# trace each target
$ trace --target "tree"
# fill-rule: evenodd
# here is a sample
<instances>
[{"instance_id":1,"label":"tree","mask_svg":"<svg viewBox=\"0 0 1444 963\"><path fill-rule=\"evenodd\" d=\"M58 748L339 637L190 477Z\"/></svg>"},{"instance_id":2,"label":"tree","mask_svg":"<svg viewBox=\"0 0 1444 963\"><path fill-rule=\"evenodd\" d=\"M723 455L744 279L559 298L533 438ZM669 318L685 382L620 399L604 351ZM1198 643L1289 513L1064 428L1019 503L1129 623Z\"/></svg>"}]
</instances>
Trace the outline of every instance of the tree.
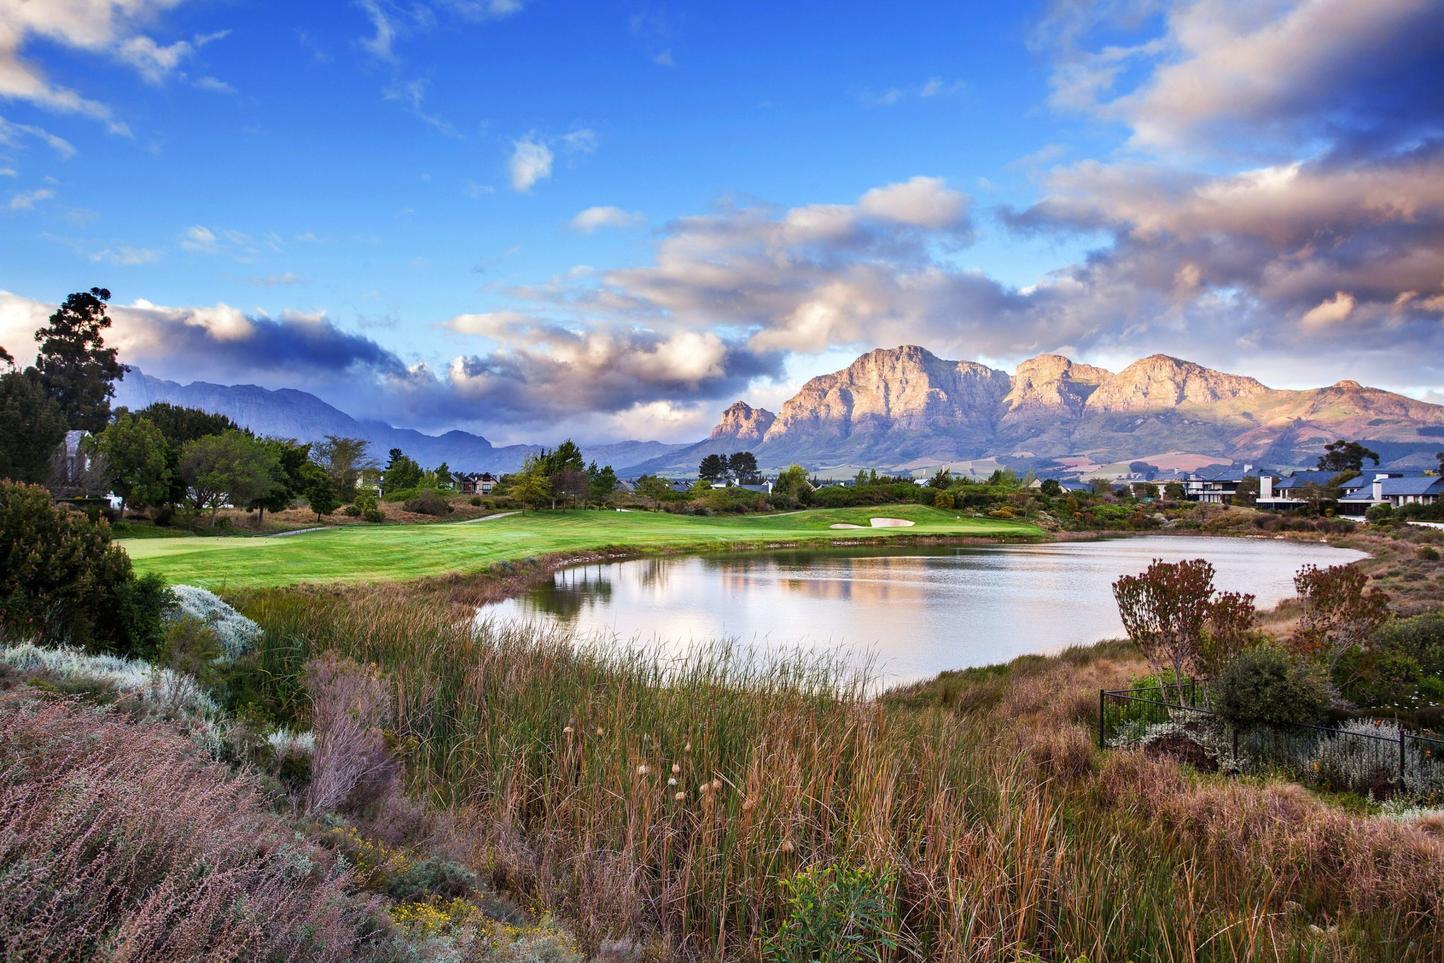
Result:
<instances>
[{"instance_id":1,"label":"tree","mask_svg":"<svg viewBox=\"0 0 1444 963\"><path fill-rule=\"evenodd\" d=\"M727 457L721 454L713 453L703 457L699 463L698 474L700 478L710 483L720 482L726 479L728 475L728 462Z\"/></svg>"},{"instance_id":2,"label":"tree","mask_svg":"<svg viewBox=\"0 0 1444 963\"><path fill-rule=\"evenodd\" d=\"M1243 507L1251 507L1256 504L1260 491L1260 480L1258 476L1252 475L1243 478L1231 499L1231 505Z\"/></svg>"},{"instance_id":3,"label":"tree","mask_svg":"<svg viewBox=\"0 0 1444 963\"><path fill-rule=\"evenodd\" d=\"M323 441L313 445L312 452L313 460L329 474L339 497L346 498L355 492L362 470L375 466L366 455L368 443L365 439L331 435L327 435Z\"/></svg>"},{"instance_id":4,"label":"tree","mask_svg":"<svg viewBox=\"0 0 1444 963\"><path fill-rule=\"evenodd\" d=\"M743 451L734 453L728 458L727 467L731 475L741 484L757 484L761 477L756 457L751 451Z\"/></svg>"},{"instance_id":5,"label":"tree","mask_svg":"<svg viewBox=\"0 0 1444 963\"><path fill-rule=\"evenodd\" d=\"M703 457L699 463L698 474L701 479L710 483L715 483L725 480L728 475L728 462L727 457L721 454L713 453Z\"/></svg>"},{"instance_id":6,"label":"tree","mask_svg":"<svg viewBox=\"0 0 1444 963\"><path fill-rule=\"evenodd\" d=\"M453 477L448 463L443 462L434 469L433 476L436 487L441 488L451 488L453 484Z\"/></svg>"},{"instance_id":7,"label":"tree","mask_svg":"<svg viewBox=\"0 0 1444 963\"><path fill-rule=\"evenodd\" d=\"M805 501L809 492L807 473L800 465L794 464L780 472L772 490L771 497L772 503L785 507L795 507Z\"/></svg>"},{"instance_id":8,"label":"tree","mask_svg":"<svg viewBox=\"0 0 1444 963\"><path fill-rule=\"evenodd\" d=\"M1040 489L1041 493L1045 496L1050 497L1056 497L1062 494L1062 486L1057 479L1048 478L1041 482Z\"/></svg>"},{"instance_id":9,"label":"tree","mask_svg":"<svg viewBox=\"0 0 1444 963\"><path fill-rule=\"evenodd\" d=\"M572 468L579 470L585 470L585 462L581 450L571 439L567 439L551 452L544 451L541 456L545 473L550 478L554 478L565 469Z\"/></svg>"},{"instance_id":10,"label":"tree","mask_svg":"<svg viewBox=\"0 0 1444 963\"><path fill-rule=\"evenodd\" d=\"M1157 670L1171 669L1182 699L1182 680L1199 668L1205 629L1217 611L1227 625L1226 632L1238 631L1243 611L1252 609L1252 597L1225 593L1216 596L1213 586L1214 567L1203 558L1173 563L1156 560L1141 575L1124 575L1114 582L1113 589L1122 622L1130 638Z\"/></svg>"},{"instance_id":11,"label":"tree","mask_svg":"<svg viewBox=\"0 0 1444 963\"><path fill-rule=\"evenodd\" d=\"M1367 650L1373 636L1389 617L1388 596L1380 590L1369 588L1367 576L1354 566L1342 565L1322 569L1314 565L1306 565L1295 576L1296 591L1304 604L1304 613L1290 643L1295 649L1306 654L1322 656L1331 674L1341 657L1355 647Z\"/></svg>"},{"instance_id":12,"label":"tree","mask_svg":"<svg viewBox=\"0 0 1444 963\"><path fill-rule=\"evenodd\" d=\"M1362 471L1364 459L1370 460L1377 466L1381 460L1379 454L1356 441L1347 441L1340 439L1325 446L1325 454L1318 458L1317 469L1338 472L1351 471L1356 473Z\"/></svg>"},{"instance_id":13,"label":"tree","mask_svg":"<svg viewBox=\"0 0 1444 963\"><path fill-rule=\"evenodd\" d=\"M638 478L635 484L637 493L655 504L664 500L672 494L672 486L664 479L654 475L645 475Z\"/></svg>"},{"instance_id":14,"label":"tree","mask_svg":"<svg viewBox=\"0 0 1444 963\"><path fill-rule=\"evenodd\" d=\"M324 516L331 514L339 507L340 502L334 481L329 473L318 465L308 462L302 470L302 493L312 511L316 513L318 522Z\"/></svg>"},{"instance_id":15,"label":"tree","mask_svg":"<svg viewBox=\"0 0 1444 963\"><path fill-rule=\"evenodd\" d=\"M185 501L187 496L185 483L179 471L180 452L186 442L202 437L220 434L228 430L241 430L238 425L225 415L157 401L135 413L156 425L166 442L166 453L170 479L170 490L165 499L168 504L179 504Z\"/></svg>"},{"instance_id":16,"label":"tree","mask_svg":"<svg viewBox=\"0 0 1444 963\"><path fill-rule=\"evenodd\" d=\"M1183 484L1177 481L1171 481L1166 484L1164 490L1165 497L1171 500L1178 501L1182 500L1186 498L1186 490Z\"/></svg>"},{"instance_id":17,"label":"tree","mask_svg":"<svg viewBox=\"0 0 1444 963\"><path fill-rule=\"evenodd\" d=\"M948 468L942 467L928 480L928 487L939 490L948 488L951 483L951 473Z\"/></svg>"},{"instance_id":18,"label":"tree","mask_svg":"<svg viewBox=\"0 0 1444 963\"><path fill-rule=\"evenodd\" d=\"M121 513L131 507L158 504L169 497L171 480L166 440L155 424L146 419L123 412L96 438L95 449L104 458L110 488L122 498Z\"/></svg>"},{"instance_id":19,"label":"tree","mask_svg":"<svg viewBox=\"0 0 1444 963\"><path fill-rule=\"evenodd\" d=\"M1436 458L1438 462L1438 470L1441 475L1444 475L1444 451L1436 452Z\"/></svg>"},{"instance_id":20,"label":"tree","mask_svg":"<svg viewBox=\"0 0 1444 963\"><path fill-rule=\"evenodd\" d=\"M569 502L584 500L589 495L591 479L585 471L572 467L567 467L558 472L552 480L553 499L559 498Z\"/></svg>"},{"instance_id":21,"label":"tree","mask_svg":"<svg viewBox=\"0 0 1444 963\"><path fill-rule=\"evenodd\" d=\"M274 486L247 503L246 508L258 512L257 525L262 526L267 509L273 512L285 510L298 498L303 497L307 483L304 470L310 463L310 445L299 443L291 439L265 438L259 442L276 457L273 472Z\"/></svg>"},{"instance_id":22,"label":"tree","mask_svg":"<svg viewBox=\"0 0 1444 963\"><path fill-rule=\"evenodd\" d=\"M0 374L0 477L37 484L46 481L49 476L52 455L64 439L66 431L65 417L58 404L46 395L31 374L15 371Z\"/></svg>"},{"instance_id":23,"label":"tree","mask_svg":"<svg viewBox=\"0 0 1444 963\"><path fill-rule=\"evenodd\" d=\"M276 484L277 458L273 451L257 440L239 431L228 431L219 435L206 436L186 443L181 452L180 470L196 508L210 510L210 523L214 524L219 508L228 503L237 506L245 505L266 496Z\"/></svg>"},{"instance_id":24,"label":"tree","mask_svg":"<svg viewBox=\"0 0 1444 963\"><path fill-rule=\"evenodd\" d=\"M125 368L117 360L117 349L104 346L103 331L112 324L105 311L110 291L93 287L89 292L72 293L36 334L40 346L36 366L41 386L59 405L69 427L99 433L105 426L110 414L109 400L114 394L113 382L124 378Z\"/></svg>"},{"instance_id":25,"label":"tree","mask_svg":"<svg viewBox=\"0 0 1444 963\"><path fill-rule=\"evenodd\" d=\"M388 462L383 471L382 480L383 492L388 496L392 493L416 488L420 485L422 472L419 463L407 456L398 448L392 448L389 452Z\"/></svg>"},{"instance_id":26,"label":"tree","mask_svg":"<svg viewBox=\"0 0 1444 963\"><path fill-rule=\"evenodd\" d=\"M599 504L605 503L619 487L619 480L611 465L598 469L596 463L592 462L588 469L589 483L589 495L591 500Z\"/></svg>"},{"instance_id":27,"label":"tree","mask_svg":"<svg viewBox=\"0 0 1444 963\"><path fill-rule=\"evenodd\" d=\"M537 508L545 504L552 496L552 488L550 479L547 474L544 456L528 456L520 471L509 478L508 493L523 506L523 510L528 507Z\"/></svg>"},{"instance_id":28,"label":"tree","mask_svg":"<svg viewBox=\"0 0 1444 963\"><path fill-rule=\"evenodd\" d=\"M135 580L129 556L111 541L109 525L54 505L48 491L38 486L0 481L0 638L31 638L41 643L62 643L127 654L148 655L159 641L163 613L174 604L174 597L156 576Z\"/></svg>"}]
</instances>

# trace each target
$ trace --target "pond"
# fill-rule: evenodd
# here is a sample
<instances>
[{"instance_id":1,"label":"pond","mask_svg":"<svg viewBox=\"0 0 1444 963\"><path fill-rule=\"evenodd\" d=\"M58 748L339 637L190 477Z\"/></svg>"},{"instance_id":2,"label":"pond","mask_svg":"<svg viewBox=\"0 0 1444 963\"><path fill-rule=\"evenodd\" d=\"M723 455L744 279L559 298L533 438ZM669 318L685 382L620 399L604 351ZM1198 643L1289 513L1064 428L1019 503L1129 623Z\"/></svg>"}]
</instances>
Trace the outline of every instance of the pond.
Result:
<instances>
[{"instance_id":1,"label":"pond","mask_svg":"<svg viewBox=\"0 0 1444 963\"><path fill-rule=\"evenodd\" d=\"M641 559L558 571L550 582L519 597L483 607L477 617L562 622L585 638L618 644L650 644L671 655L719 639L731 639L755 649L835 649L857 662L869 661L879 682L901 682L930 677L944 670L999 663L1027 653L1051 653L1070 646L1124 635L1110 587L1118 575L1140 572L1156 557L1171 561L1203 557L1214 563L1218 589L1253 592L1261 609L1293 594L1293 575L1303 564L1336 565L1365 557L1360 552L1286 540L1149 536L1077 542L996 546L859 548Z\"/></svg>"}]
</instances>

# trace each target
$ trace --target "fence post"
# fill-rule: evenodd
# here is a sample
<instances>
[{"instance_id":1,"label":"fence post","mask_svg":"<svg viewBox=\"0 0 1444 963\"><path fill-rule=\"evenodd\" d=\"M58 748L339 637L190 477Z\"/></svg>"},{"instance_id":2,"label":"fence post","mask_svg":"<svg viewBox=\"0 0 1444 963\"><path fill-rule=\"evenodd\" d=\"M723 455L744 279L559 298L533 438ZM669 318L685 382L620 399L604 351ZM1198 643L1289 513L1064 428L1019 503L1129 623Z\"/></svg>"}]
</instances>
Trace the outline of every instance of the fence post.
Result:
<instances>
[{"instance_id":1,"label":"fence post","mask_svg":"<svg viewBox=\"0 0 1444 963\"><path fill-rule=\"evenodd\" d=\"M1238 727L1237 723L1230 723L1232 738L1232 763L1237 766L1239 757L1238 744Z\"/></svg>"},{"instance_id":2,"label":"fence post","mask_svg":"<svg viewBox=\"0 0 1444 963\"><path fill-rule=\"evenodd\" d=\"M1100 750L1107 748L1106 744L1105 729L1105 690L1100 688L1099 695L1099 713L1098 717L1099 735L1099 746Z\"/></svg>"},{"instance_id":3,"label":"fence post","mask_svg":"<svg viewBox=\"0 0 1444 963\"><path fill-rule=\"evenodd\" d=\"M1407 735L1401 724L1399 727L1399 777L1400 791L1403 790L1406 774L1406 743Z\"/></svg>"}]
</instances>

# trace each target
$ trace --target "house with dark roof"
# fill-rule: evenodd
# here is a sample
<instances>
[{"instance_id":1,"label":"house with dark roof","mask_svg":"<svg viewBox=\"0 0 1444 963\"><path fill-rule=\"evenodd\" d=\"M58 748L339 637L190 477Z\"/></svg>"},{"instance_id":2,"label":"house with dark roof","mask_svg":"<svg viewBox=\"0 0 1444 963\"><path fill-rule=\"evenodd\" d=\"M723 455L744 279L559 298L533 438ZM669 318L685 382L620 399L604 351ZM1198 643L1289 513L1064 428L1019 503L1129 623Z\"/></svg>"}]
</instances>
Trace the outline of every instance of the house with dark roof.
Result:
<instances>
[{"instance_id":1,"label":"house with dark roof","mask_svg":"<svg viewBox=\"0 0 1444 963\"><path fill-rule=\"evenodd\" d=\"M1337 503L1340 515L1359 516L1366 514L1368 509L1376 505L1388 505L1396 509L1408 505L1431 505L1439 503L1444 494L1444 477L1428 475L1394 475L1378 473L1366 484L1344 495Z\"/></svg>"},{"instance_id":2,"label":"house with dark roof","mask_svg":"<svg viewBox=\"0 0 1444 963\"><path fill-rule=\"evenodd\" d=\"M1229 505L1246 478L1261 478L1266 473L1251 464L1240 466L1210 465L1190 473L1183 482L1187 499L1207 504Z\"/></svg>"},{"instance_id":3,"label":"house with dark roof","mask_svg":"<svg viewBox=\"0 0 1444 963\"><path fill-rule=\"evenodd\" d=\"M493 491L499 480L496 476L488 472L481 473L458 473L453 476L459 485L461 494L476 495L487 495Z\"/></svg>"}]
</instances>

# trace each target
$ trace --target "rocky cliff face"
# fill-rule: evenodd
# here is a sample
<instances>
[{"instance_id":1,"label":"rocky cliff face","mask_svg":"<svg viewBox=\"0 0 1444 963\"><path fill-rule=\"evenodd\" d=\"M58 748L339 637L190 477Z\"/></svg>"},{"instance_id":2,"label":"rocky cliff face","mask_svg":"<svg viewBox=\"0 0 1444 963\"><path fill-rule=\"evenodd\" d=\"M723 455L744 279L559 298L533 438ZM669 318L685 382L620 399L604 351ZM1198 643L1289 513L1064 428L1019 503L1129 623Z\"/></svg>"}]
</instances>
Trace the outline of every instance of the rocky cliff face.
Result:
<instances>
[{"instance_id":1,"label":"rocky cliff face","mask_svg":"<svg viewBox=\"0 0 1444 963\"><path fill-rule=\"evenodd\" d=\"M776 415L766 409L754 408L739 400L727 408L723 413L721 421L711 431L708 439L733 441L745 445L759 445L776 419Z\"/></svg>"},{"instance_id":2,"label":"rocky cliff face","mask_svg":"<svg viewBox=\"0 0 1444 963\"><path fill-rule=\"evenodd\" d=\"M1049 353L1022 362L1013 375L972 362L941 359L917 345L867 352L842 371L813 378L787 402L753 448L766 466L799 461L813 468L840 466L905 467L912 464L988 457L1038 463L1070 455L1103 464L1171 453L1192 453L1222 460L1271 458L1287 464L1308 463L1325 442L1343 436L1396 443L1401 457L1444 443L1444 408L1347 381L1326 388L1297 391L1270 388L1254 378L1222 372L1162 354L1144 358L1115 373ZM743 441L738 426L761 427L746 405L734 405L712 436Z\"/></svg>"}]
</instances>

